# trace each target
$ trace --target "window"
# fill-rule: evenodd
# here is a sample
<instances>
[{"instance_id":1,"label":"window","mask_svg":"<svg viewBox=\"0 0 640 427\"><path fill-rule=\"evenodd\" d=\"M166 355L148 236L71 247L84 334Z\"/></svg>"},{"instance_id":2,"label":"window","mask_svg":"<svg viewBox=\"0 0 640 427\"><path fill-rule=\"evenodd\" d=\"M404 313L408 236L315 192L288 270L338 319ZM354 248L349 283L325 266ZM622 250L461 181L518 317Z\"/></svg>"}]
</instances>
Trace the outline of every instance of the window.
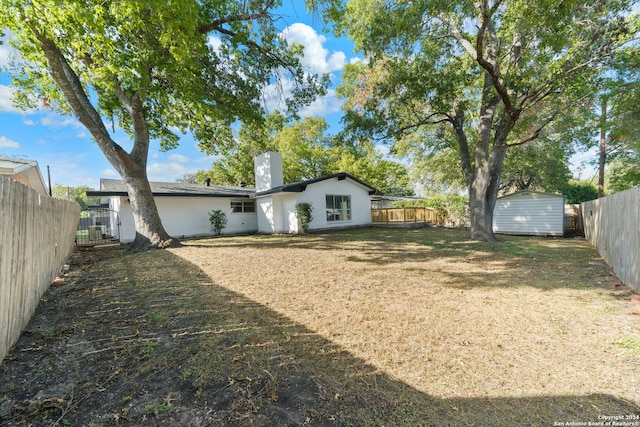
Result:
<instances>
[{"instance_id":1,"label":"window","mask_svg":"<svg viewBox=\"0 0 640 427\"><path fill-rule=\"evenodd\" d=\"M346 221L351 220L351 207L350 196L340 195L326 195L326 209L327 221Z\"/></svg>"},{"instance_id":2,"label":"window","mask_svg":"<svg viewBox=\"0 0 640 427\"><path fill-rule=\"evenodd\" d=\"M234 213L251 213L255 212L255 200L231 200L231 211Z\"/></svg>"}]
</instances>

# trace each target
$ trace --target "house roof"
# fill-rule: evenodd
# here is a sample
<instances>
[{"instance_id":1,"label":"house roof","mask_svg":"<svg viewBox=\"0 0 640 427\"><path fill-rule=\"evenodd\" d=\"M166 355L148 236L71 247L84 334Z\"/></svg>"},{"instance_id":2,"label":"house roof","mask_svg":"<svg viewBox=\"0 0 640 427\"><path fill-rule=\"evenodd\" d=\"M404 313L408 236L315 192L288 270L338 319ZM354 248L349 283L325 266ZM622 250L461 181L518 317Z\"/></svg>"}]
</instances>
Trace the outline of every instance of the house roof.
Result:
<instances>
[{"instance_id":1,"label":"house roof","mask_svg":"<svg viewBox=\"0 0 640 427\"><path fill-rule=\"evenodd\" d=\"M0 175L8 176L32 188L41 194L49 196L49 192L43 178L39 167L37 161L25 159L2 157L0 157Z\"/></svg>"},{"instance_id":2,"label":"house roof","mask_svg":"<svg viewBox=\"0 0 640 427\"><path fill-rule=\"evenodd\" d=\"M308 185L327 180L336 178L340 181L341 180L349 179L368 189L370 195L377 195L381 194L378 190L351 175L347 173L342 172L340 173L334 174L314 179L288 184L273 188L269 190L255 193L255 196L258 197L271 194L287 192L301 192L305 191Z\"/></svg>"},{"instance_id":3,"label":"house roof","mask_svg":"<svg viewBox=\"0 0 640 427\"><path fill-rule=\"evenodd\" d=\"M208 186L199 184L150 182L153 195L161 197L223 197L244 198L257 197L276 193L293 192L301 192L305 191L308 185L327 180L332 179L344 180L349 179L364 187L368 190L370 195L381 195L379 191L349 174L345 173L339 173L318 178L287 184L265 191L256 193L255 188L231 186L222 186L214 185ZM106 179L100 179L100 191L87 191L87 197L125 196L129 195L122 180Z\"/></svg>"},{"instance_id":4,"label":"house roof","mask_svg":"<svg viewBox=\"0 0 640 427\"><path fill-rule=\"evenodd\" d=\"M214 185L208 186L201 184L175 183L154 182L150 182L151 189L154 196L163 197L223 197L246 198L250 197L255 193L255 189L251 188L230 186L220 186ZM100 179L100 191L87 191L87 197L128 196L127 190L122 180L106 179Z\"/></svg>"}]
</instances>

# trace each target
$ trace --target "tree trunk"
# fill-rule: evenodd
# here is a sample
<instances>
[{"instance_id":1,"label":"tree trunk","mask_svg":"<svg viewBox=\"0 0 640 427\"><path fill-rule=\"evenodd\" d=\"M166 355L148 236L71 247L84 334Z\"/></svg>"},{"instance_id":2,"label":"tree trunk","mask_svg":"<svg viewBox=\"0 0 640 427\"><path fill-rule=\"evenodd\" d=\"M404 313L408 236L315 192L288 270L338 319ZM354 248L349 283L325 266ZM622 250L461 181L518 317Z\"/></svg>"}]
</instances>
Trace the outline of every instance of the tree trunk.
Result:
<instances>
[{"instance_id":1,"label":"tree trunk","mask_svg":"<svg viewBox=\"0 0 640 427\"><path fill-rule=\"evenodd\" d=\"M484 191L479 184L476 188L469 189L470 221L470 238L474 240L485 241L496 241L492 226L493 218L493 212L489 209L489 205L486 196L486 190Z\"/></svg>"},{"instance_id":2,"label":"tree trunk","mask_svg":"<svg viewBox=\"0 0 640 427\"><path fill-rule=\"evenodd\" d=\"M38 39L45 55L52 77L61 90L69 106L76 117L89 131L106 158L122 176L127 188L135 223L136 236L129 250L134 251L180 246L180 242L170 237L162 225L146 173L146 168L150 138L145 116L143 102L137 94L129 95L122 89L117 86L116 95L130 116L134 124L134 145L130 153L125 152L110 136L97 109L91 102L77 74L71 67L55 42L47 38L32 26L32 30Z\"/></svg>"},{"instance_id":3,"label":"tree trunk","mask_svg":"<svg viewBox=\"0 0 640 427\"><path fill-rule=\"evenodd\" d=\"M148 179L143 168L141 173L128 173L124 181L127 188L135 223L136 236L130 247L129 251L143 251L155 248L177 247L181 246L180 242L176 239L170 237L162 225Z\"/></svg>"},{"instance_id":4,"label":"tree trunk","mask_svg":"<svg viewBox=\"0 0 640 427\"><path fill-rule=\"evenodd\" d=\"M470 220L470 238L474 240L485 241L496 241L493 229L493 209L497 195L497 191L492 189L490 184L492 180L492 172L487 161L486 164L476 168L474 180L468 188L469 194Z\"/></svg>"}]
</instances>

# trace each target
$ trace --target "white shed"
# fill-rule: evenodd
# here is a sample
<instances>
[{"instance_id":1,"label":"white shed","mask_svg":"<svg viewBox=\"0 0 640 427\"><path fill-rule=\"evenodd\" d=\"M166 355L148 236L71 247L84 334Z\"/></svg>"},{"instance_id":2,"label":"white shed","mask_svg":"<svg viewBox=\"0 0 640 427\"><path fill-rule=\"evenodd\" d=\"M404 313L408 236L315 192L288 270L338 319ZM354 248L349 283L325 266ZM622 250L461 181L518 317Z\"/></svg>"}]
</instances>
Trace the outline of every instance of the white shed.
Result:
<instances>
[{"instance_id":1,"label":"white shed","mask_svg":"<svg viewBox=\"0 0 640 427\"><path fill-rule=\"evenodd\" d=\"M537 235L564 236L564 207L565 195L525 190L507 195L497 199L493 217L493 229L495 233L521 235Z\"/></svg>"}]
</instances>

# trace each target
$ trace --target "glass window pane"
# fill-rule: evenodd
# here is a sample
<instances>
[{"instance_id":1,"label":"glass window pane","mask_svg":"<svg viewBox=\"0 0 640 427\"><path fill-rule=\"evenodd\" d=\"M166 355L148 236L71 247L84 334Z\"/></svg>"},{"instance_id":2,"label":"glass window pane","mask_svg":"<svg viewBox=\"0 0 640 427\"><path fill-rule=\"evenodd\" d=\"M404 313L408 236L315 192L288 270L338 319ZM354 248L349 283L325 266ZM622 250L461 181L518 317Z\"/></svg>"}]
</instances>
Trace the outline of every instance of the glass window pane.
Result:
<instances>
[{"instance_id":1,"label":"glass window pane","mask_svg":"<svg viewBox=\"0 0 640 427\"><path fill-rule=\"evenodd\" d=\"M242 212L242 202L240 201L231 201L231 211L235 213Z\"/></svg>"},{"instance_id":2,"label":"glass window pane","mask_svg":"<svg viewBox=\"0 0 640 427\"><path fill-rule=\"evenodd\" d=\"M246 201L244 204L244 212L251 212L251 213L255 212L255 201L251 200L252 201Z\"/></svg>"}]
</instances>

